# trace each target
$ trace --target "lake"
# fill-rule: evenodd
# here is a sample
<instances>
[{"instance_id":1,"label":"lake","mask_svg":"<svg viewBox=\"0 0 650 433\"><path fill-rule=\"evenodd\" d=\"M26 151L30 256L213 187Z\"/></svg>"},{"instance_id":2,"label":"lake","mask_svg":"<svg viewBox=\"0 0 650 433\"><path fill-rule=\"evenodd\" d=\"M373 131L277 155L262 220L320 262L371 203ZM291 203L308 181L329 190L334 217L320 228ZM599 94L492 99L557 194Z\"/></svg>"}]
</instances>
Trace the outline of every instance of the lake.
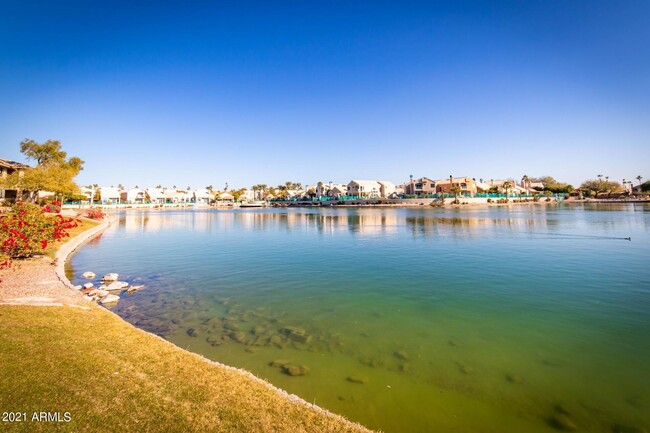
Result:
<instances>
[{"instance_id":1,"label":"lake","mask_svg":"<svg viewBox=\"0 0 650 433\"><path fill-rule=\"evenodd\" d=\"M389 432L545 432L574 428L578 431L611 432L650 428L650 207L646 204L556 204L476 208L358 208L155 211L130 211L119 215L119 221L78 251L67 264L71 281L81 285L80 274L89 270L101 275L117 271L121 280L146 287L130 296L125 293L113 311L138 327L157 334L185 349L251 372L292 393L367 426Z\"/></svg>"}]
</instances>

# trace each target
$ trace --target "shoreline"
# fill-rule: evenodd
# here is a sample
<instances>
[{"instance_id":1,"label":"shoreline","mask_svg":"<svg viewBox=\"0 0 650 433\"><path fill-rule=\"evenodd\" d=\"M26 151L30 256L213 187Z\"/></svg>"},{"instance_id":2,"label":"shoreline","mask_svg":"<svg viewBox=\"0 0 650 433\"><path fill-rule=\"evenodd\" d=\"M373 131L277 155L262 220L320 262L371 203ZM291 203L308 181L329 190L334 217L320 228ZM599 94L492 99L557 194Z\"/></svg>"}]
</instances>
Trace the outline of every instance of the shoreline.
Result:
<instances>
[{"instance_id":1,"label":"shoreline","mask_svg":"<svg viewBox=\"0 0 650 433\"><path fill-rule=\"evenodd\" d=\"M341 424L351 431L371 432L371 430L362 425L314 404L308 402L295 394L291 394L246 370L221 363L207 358L199 354L181 348L159 336L143 330L129 323L110 310L94 303L81 300L81 304L51 303L42 304L26 303L4 303L0 299L0 307L7 305L15 305L35 307L42 306L77 307L86 310L95 310L110 314L138 333L155 338L157 342L162 343L172 350L181 352L194 358L207 365L236 374L247 380L252 381L264 387L289 403L298 405L307 410L315 412ZM115 218L111 218L88 230L70 239L58 249L51 267L60 283L75 294L80 295L65 274L65 265L72 255L83 245L100 234L118 220ZM31 270L21 270L26 273Z\"/></svg>"}]
</instances>

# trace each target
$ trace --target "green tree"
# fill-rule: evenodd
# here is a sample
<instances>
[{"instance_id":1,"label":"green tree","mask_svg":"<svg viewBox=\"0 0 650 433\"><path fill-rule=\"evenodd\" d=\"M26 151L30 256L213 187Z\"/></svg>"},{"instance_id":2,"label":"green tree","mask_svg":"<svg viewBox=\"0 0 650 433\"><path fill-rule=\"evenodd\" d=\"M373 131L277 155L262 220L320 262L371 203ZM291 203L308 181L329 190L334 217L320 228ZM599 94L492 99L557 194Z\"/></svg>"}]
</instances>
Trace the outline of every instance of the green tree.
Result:
<instances>
[{"instance_id":1,"label":"green tree","mask_svg":"<svg viewBox=\"0 0 650 433\"><path fill-rule=\"evenodd\" d=\"M512 187L513 189L513 183L509 181L505 181L502 185L506 192L506 201L509 197L509 191Z\"/></svg>"},{"instance_id":2,"label":"green tree","mask_svg":"<svg viewBox=\"0 0 650 433\"><path fill-rule=\"evenodd\" d=\"M460 202L459 199L459 194L461 193L462 189L458 186L453 186L449 191L455 195L455 198L454 203L458 204Z\"/></svg>"},{"instance_id":3,"label":"green tree","mask_svg":"<svg viewBox=\"0 0 650 433\"><path fill-rule=\"evenodd\" d=\"M617 182L613 182L607 181L603 182L602 179L596 180L592 179L586 181L581 184L580 189L586 191L591 195L597 198L599 194L607 193L609 197L613 193L623 192L623 187Z\"/></svg>"},{"instance_id":4,"label":"green tree","mask_svg":"<svg viewBox=\"0 0 650 433\"><path fill-rule=\"evenodd\" d=\"M67 157L67 153L62 150L60 142L56 140L48 140L42 144L30 139L25 139L20 144L20 150L28 159L35 160L38 165L22 172L17 171L8 176L0 182L1 186L11 189L17 189L19 198L23 191L30 191L30 201L35 201L39 191L50 191L63 198L76 195L80 193L78 185L73 181L77 174L82 170L84 161L77 157Z\"/></svg>"}]
</instances>

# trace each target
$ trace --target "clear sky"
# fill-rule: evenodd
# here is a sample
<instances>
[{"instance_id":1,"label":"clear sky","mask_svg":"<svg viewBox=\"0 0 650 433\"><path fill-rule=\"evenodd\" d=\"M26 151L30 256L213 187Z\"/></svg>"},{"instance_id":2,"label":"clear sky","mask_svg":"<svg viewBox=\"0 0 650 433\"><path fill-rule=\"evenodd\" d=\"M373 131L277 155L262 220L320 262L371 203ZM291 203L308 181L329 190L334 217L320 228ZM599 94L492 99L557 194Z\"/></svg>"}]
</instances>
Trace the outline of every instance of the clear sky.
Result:
<instances>
[{"instance_id":1,"label":"clear sky","mask_svg":"<svg viewBox=\"0 0 650 433\"><path fill-rule=\"evenodd\" d=\"M60 139L66 151L87 161L78 183L195 187L249 186L258 183L274 185L290 180L310 184L321 180L347 183L351 179L386 179L401 184L409 175L442 178L451 175L492 178L550 175L575 184L602 173L617 181L650 174L650 1L551 1L466 2L348 1L258 2L160 1L15 1L0 2L0 157L22 161L18 143L23 139Z\"/></svg>"}]
</instances>

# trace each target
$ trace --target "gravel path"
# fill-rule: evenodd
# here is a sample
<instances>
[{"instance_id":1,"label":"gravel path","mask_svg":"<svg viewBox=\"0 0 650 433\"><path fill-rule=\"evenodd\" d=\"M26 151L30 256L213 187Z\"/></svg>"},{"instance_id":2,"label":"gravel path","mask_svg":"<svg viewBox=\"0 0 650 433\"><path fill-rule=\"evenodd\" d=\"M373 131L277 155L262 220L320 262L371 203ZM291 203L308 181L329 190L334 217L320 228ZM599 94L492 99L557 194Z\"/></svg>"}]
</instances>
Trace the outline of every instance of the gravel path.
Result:
<instances>
[{"instance_id":1,"label":"gravel path","mask_svg":"<svg viewBox=\"0 0 650 433\"><path fill-rule=\"evenodd\" d=\"M114 221L109 220L84 232L73 238L60 247L54 260L47 257L35 257L30 259L14 261L11 269L0 271L0 305L18 305L57 306L68 305L86 307L90 305L65 277L64 268L65 261L70 254L87 241L101 232Z\"/></svg>"}]
</instances>

